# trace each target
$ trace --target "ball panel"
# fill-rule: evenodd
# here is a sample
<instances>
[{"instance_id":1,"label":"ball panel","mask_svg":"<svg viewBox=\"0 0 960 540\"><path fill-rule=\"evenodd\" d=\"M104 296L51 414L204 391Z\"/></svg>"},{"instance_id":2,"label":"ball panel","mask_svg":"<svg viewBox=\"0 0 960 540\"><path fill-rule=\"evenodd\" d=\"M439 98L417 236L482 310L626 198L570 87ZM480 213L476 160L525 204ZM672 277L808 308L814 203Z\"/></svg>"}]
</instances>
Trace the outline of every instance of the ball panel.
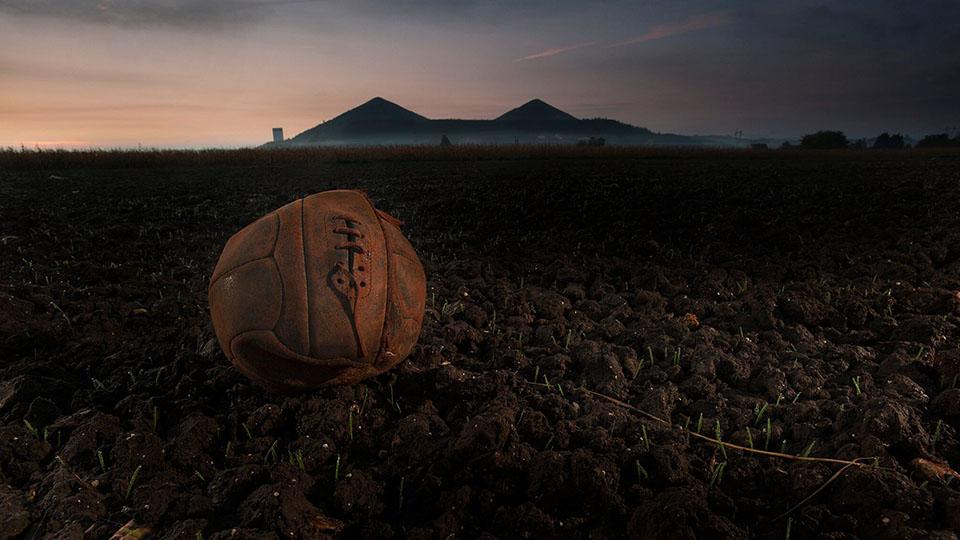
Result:
<instances>
[{"instance_id":1,"label":"ball panel","mask_svg":"<svg viewBox=\"0 0 960 540\"><path fill-rule=\"evenodd\" d=\"M387 292L388 308L382 332L384 349L378 362L384 369L390 368L408 355L419 337L425 308L426 290L425 272L412 246L392 221L381 221L385 237L385 246L389 254L390 268Z\"/></svg>"},{"instance_id":2,"label":"ball panel","mask_svg":"<svg viewBox=\"0 0 960 540\"><path fill-rule=\"evenodd\" d=\"M310 339L310 355L319 358L365 358L371 363L378 348L386 302L384 296L386 268L383 246L383 235L371 206L365 197L356 191L336 190L305 197L303 215L305 259L310 263L306 266ZM360 235L347 235L346 230L356 230Z\"/></svg>"},{"instance_id":3,"label":"ball panel","mask_svg":"<svg viewBox=\"0 0 960 540\"><path fill-rule=\"evenodd\" d=\"M209 292L212 319L218 339L227 356L231 358L235 356L229 346L234 337L244 332L255 330L272 329L278 320L282 299L281 284L278 270L272 258L254 260L224 274L211 285Z\"/></svg>"},{"instance_id":4,"label":"ball panel","mask_svg":"<svg viewBox=\"0 0 960 540\"><path fill-rule=\"evenodd\" d=\"M233 363L242 373L257 383L274 391L287 392L301 391L326 385L341 384L350 384L361 380L373 374L371 366L359 360L343 359L331 359L319 360L296 353L285 346L271 330L258 330L243 333L235 337L231 343L231 348L237 353Z\"/></svg>"},{"instance_id":5,"label":"ball panel","mask_svg":"<svg viewBox=\"0 0 960 540\"><path fill-rule=\"evenodd\" d=\"M276 213L271 213L245 227L232 236L227 242L219 258L210 281L215 282L225 273L251 261L264 258L270 256L274 249L278 233L279 225Z\"/></svg>"},{"instance_id":6,"label":"ball panel","mask_svg":"<svg viewBox=\"0 0 960 540\"><path fill-rule=\"evenodd\" d=\"M283 344L298 354L309 354L310 350L307 299L307 288L303 238L303 207L302 200L298 200L277 211L280 225L274 256L280 274L283 295L280 315L274 330L277 337Z\"/></svg>"}]
</instances>

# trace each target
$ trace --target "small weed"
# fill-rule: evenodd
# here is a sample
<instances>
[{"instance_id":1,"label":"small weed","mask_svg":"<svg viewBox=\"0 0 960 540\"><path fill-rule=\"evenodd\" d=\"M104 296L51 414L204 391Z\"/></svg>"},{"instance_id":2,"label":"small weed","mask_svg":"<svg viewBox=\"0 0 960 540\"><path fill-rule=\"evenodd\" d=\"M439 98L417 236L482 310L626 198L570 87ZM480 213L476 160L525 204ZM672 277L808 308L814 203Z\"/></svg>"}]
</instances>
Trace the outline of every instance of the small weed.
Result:
<instances>
[{"instance_id":1,"label":"small weed","mask_svg":"<svg viewBox=\"0 0 960 540\"><path fill-rule=\"evenodd\" d=\"M647 346L647 356L652 367L654 364L654 357L653 353L652 348L651 346Z\"/></svg>"},{"instance_id":2,"label":"small weed","mask_svg":"<svg viewBox=\"0 0 960 540\"><path fill-rule=\"evenodd\" d=\"M771 437L772 427L770 418L768 416L766 424L766 430L764 448L766 450L768 450Z\"/></svg>"},{"instance_id":3,"label":"small weed","mask_svg":"<svg viewBox=\"0 0 960 540\"><path fill-rule=\"evenodd\" d=\"M699 415L696 426L696 433L700 434L702 430L703 420L703 415L702 411Z\"/></svg>"},{"instance_id":4,"label":"small weed","mask_svg":"<svg viewBox=\"0 0 960 540\"><path fill-rule=\"evenodd\" d=\"M645 425L641 424L642 436L642 442L645 450L648 452L650 451L650 444L647 431Z\"/></svg>"},{"instance_id":5,"label":"small weed","mask_svg":"<svg viewBox=\"0 0 960 540\"><path fill-rule=\"evenodd\" d=\"M35 437L39 439L40 438L38 432L38 430L26 419L24 419L23 422L25 426L31 434Z\"/></svg>"},{"instance_id":6,"label":"small weed","mask_svg":"<svg viewBox=\"0 0 960 540\"><path fill-rule=\"evenodd\" d=\"M352 407L348 412L348 436L351 441L355 440L354 439L353 428L354 421L353 423L353 412Z\"/></svg>"},{"instance_id":7,"label":"small weed","mask_svg":"<svg viewBox=\"0 0 960 540\"><path fill-rule=\"evenodd\" d=\"M679 366L680 365L681 355L681 349L679 346L674 352L672 358L672 364L675 365Z\"/></svg>"},{"instance_id":8,"label":"small weed","mask_svg":"<svg viewBox=\"0 0 960 540\"><path fill-rule=\"evenodd\" d=\"M810 443L803 451L800 456L805 458L809 457L815 445L816 441L814 440L810 442Z\"/></svg>"},{"instance_id":9,"label":"small weed","mask_svg":"<svg viewBox=\"0 0 960 540\"><path fill-rule=\"evenodd\" d=\"M404 499L405 476L401 476L400 487L399 485L398 502L398 510L403 508Z\"/></svg>"},{"instance_id":10,"label":"small weed","mask_svg":"<svg viewBox=\"0 0 960 540\"><path fill-rule=\"evenodd\" d=\"M158 411L158 407L154 405L152 408L152 431L156 432L157 431L158 421L159 412Z\"/></svg>"},{"instance_id":11,"label":"small weed","mask_svg":"<svg viewBox=\"0 0 960 540\"><path fill-rule=\"evenodd\" d=\"M786 523L785 540L790 540L791 536L792 522L792 518L788 518Z\"/></svg>"},{"instance_id":12,"label":"small weed","mask_svg":"<svg viewBox=\"0 0 960 540\"><path fill-rule=\"evenodd\" d=\"M402 412L399 404L396 400L394 394L394 390L393 385L391 382L388 386L389 390L389 398L388 403L396 409L398 413Z\"/></svg>"},{"instance_id":13,"label":"small weed","mask_svg":"<svg viewBox=\"0 0 960 540\"><path fill-rule=\"evenodd\" d=\"M637 474L638 482L640 481L649 479L648 473L644 467L640 464L639 460L635 460L635 466Z\"/></svg>"},{"instance_id":14,"label":"small weed","mask_svg":"<svg viewBox=\"0 0 960 540\"><path fill-rule=\"evenodd\" d=\"M799 398L802 393L803 392L798 392L793 399L792 398L791 404L795 404Z\"/></svg>"},{"instance_id":15,"label":"small weed","mask_svg":"<svg viewBox=\"0 0 960 540\"><path fill-rule=\"evenodd\" d=\"M338 453L335 464L334 479L334 483L338 482L340 473L341 457Z\"/></svg>"},{"instance_id":16,"label":"small weed","mask_svg":"<svg viewBox=\"0 0 960 540\"><path fill-rule=\"evenodd\" d=\"M779 406L784 398L784 396L782 393L778 393L778 396L776 401L775 406Z\"/></svg>"},{"instance_id":17,"label":"small weed","mask_svg":"<svg viewBox=\"0 0 960 540\"><path fill-rule=\"evenodd\" d=\"M232 441L228 441L225 448L224 457L226 458L230 456L230 452L232 447Z\"/></svg>"},{"instance_id":18,"label":"small weed","mask_svg":"<svg viewBox=\"0 0 960 540\"><path fill-rule=\"evenodd\" d=\"M861 396L862 392L861 390L860 381L861 380L860 376L856 376L851 378L851 380L854 386L855 392L857 396Z\"/></svg>"},{"instance_id":19,"label":"small weed","mask_svg":"<svg viewBox=\"0 0 960 540\"><path fill-rule=\"evenodd\" d=\"M253 438L252 434L248 426L244 423L241 424L248 438L248 440L252 440Z\"/></svg>"},{"instance_id":20,"label":"small weed","mask_svg":"<svg viewBox=\"0 0 960 540\"><path fill-rule=\"evenodd\" d=\"M98 461L102 471L105 473L107 472L107 468L106 468L104 455L102 451L98 449L97 451L97 455Z\"/></svg>"},{"instance_id":21,"label":"small weed","mask_svg":"<svg viewBox=\"0 0 960 540\"><path fill-rule=\"evenodd\" d=\"M138 465L132 474L129 480L125 493L124 500L128 500L139 477L142 465Z\"/></svg>"},{"instance_id":22,"label":"small weed","mask_svg":"<svg viewBox=\"0 0 960 540\"><path fill-rule=\"evenodd\" d=\"M197 470L194 471L196 477L198 477L201 481L202 482L206 483L205 477Z\"/></svg>"},{"instance_id":23,"label":"small weed","mask_svg":"<svg viewBox=\"0 0 960 540\"><path fill-rule=\"evenodd\" d=\"M369 389L365 387L364 389L364 393L363 398L358 412L361 416L362 415L368 400L369 390Z\"/></svg>"},{"instance_id":24,"label":"small weed","mask_svg":"<svg viewBox=\"0 0 960 540\"><path fill-rule=\"evenodd\" d=\"M754 448L754 444L750 428L747 425L746 429L747 437L747 441L749 448L753 449Z\"/></svg>"},{"instance_id":25,"label":"small weed","mask_svg":"<svg viewBox=\"0 0 960 540\"><path fill-rule=\"evenodd\" d=\"M718 487L721 483L727 462L725 461L718 464L716 464L711 472L711 478L709 486L712 487L716 484Z\"/></svg>"},{"instance_id":26,"label":"small weed","mask_svg":"<svg viewBox=\"0 0 960 540\"><path fill-rule=\"evenodd\" d=\"M755 407L755 426L758 426L768 408L768 403L764 402L762 406L758 403Z\"/></svg>"},{"instance_id":27,"label":"small weed","mask_svg":"<svg viewBox=\"0 0 960 540\"><path fill-rule=\"evenodd\" d=\"M931 444L936 445L941 435L942 420L938 420L933 434L931 438Z\"/></svg>"},{"instance_id":28,"label":"small weed","mask_svg":"<svg viewBox=\"0 0 960 540\"><path fill-rule=\"evenodd\" d=\"M268 463L271 457L275 463L278 459L276 449L278 443L278 439L273 442L264 456L264 461L263 459L264 464Z\"/></svg>"},{"instance_id":29,"label":"small weed","mask_svg":"<svg viewBox=\"0 0 960 540\"><path fill-rule=\"evenodd\" d=\"M722 434L720 420L718 417L715 424L715 437L720 450L724 457L724 459L728 459L725 447L722 442Z\"/></svg>"}]
</instances>

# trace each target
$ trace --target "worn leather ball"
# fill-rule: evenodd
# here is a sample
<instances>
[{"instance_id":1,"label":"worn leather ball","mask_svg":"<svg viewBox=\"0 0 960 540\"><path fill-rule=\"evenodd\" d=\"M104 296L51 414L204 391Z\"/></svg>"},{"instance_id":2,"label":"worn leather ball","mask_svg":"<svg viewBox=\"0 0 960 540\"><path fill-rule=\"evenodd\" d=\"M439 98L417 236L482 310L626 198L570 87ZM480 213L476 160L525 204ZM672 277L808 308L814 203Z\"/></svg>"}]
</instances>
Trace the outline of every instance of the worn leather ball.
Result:
<instances>
[{"instance_id":1,"label":"worn leather ball","mask_svg":"<svg viewBox=\"0 0 960 540\"><path fill-rule=\"evenodd\" d=\"M268 389L290 392L340 384L351 384L391 369L411 352L420 332L424 312L426 284L424 270L414 250L399 228L401 222L376 208L362 192L336 189L296 200L246 226L227 241L208 286L212 322L222 351L243 374Z\"/></svg>"}]
</instances>

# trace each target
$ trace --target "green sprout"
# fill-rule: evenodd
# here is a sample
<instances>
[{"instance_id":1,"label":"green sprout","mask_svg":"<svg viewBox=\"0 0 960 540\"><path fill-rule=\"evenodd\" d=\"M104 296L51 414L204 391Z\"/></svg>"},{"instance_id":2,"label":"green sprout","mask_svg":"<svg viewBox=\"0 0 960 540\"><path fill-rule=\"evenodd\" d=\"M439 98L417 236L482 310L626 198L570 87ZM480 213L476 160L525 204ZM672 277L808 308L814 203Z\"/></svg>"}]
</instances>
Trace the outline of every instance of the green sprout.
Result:
<instances>
[{"instance_id":1,"label":"green sprout","mask_svg":"<svg viewBox=\"0 0 960 540\"><path fill-rule=\"evenodd\" d=\"M752 449L754 448L754 444L750 428L747 425L746 429L748 446Z\"/></svg>"},{"instance_id":2,"label":"green sprout","mask_svg":"<svg viewBox=\"0 0 960 540\"><path fill-rule=\"evenodd\" d=\"M696 426L696 433L700 434L702 430L703 420L703 415L702 411L699 415Z\"/></svg>"},{"instance_id":3,"label":"green sprout","mask_svg":"<svg viewBox=\"0 0 960 540\"><path fill-rule=\"evenodd\" d=\"M768 408L768 403L764 402L761 408L759 402L755 407L755 426L759 425L762 418Z\"/></svg>"},{"instance_id":4,"label":"green sprout","mask_svg":"<svg viewBox=\"0 0 960 540\"><path fill-rule=\"evenodd\" d=\"M724 459L728 459L724 444L721 442L722 438L722 434L720 420L718 417L715 424L715 437L719 447L724 457Z\"/></svg>"},{"instance_id":5,"label":"green sprout","mask_svg":"<svg viewBox=\"0 0 960 540\"><path fill-rule=\"evenodd\" d=\"M27 419L23 419L23 422L28 431L33 434L33 436L39 439L39 436L38 431Z\"/></svg>"},{"instance_id":6,"label":"green sprout","mask_svg":"<svg viewBox=\"0 0 960 540\"><path fill-rule=\"evenodd\" d=\"M716 484L718 486L721 484L723 476L727 463L726 461L716 464L714 467L711 474L711 478L709 486L712 487Z\"/></svg>"},{"instance_id":7,"label":"green sprout","mask_svg":"<svg viewBox=\"0 0 960 540\"><path fill-rule=\"evenodd\" d=\"M859 396L862 394L860 383L860 376L856 376L851 378L851 380L854 386L856 395Z\"/></svg>"},{"instance_id":8,"label":"green sprout","mask_svg":"<svg viewBox=\"0 0 960 540\"><path fill-rule=\"evenodd\" d=\"M129 480L125 493L124 500L128 500L139 477L142 465L138 465L132 474Z\"/></svg>"},{"instance_id":9,"label":"green sprout","mask_svg":"<svg viewBox=\"0 0 960 540\"><path fill-rule=\"evenodd\" d=\"M933 434L931 440L931 444L936 445L941 435L942 419L938 420Z\"/></svg>"},{"instance_id":10,"label":"green sprout","mask_svg":"<svg viewBox=\"0 0 960 540\"><path fill-rule=\"evenodd\" d=\"M638 482L644 480L649 479L649 475L645 468L641 465L639 460L635 460L635 466L637 474Z\"/></svg>"},{"instance_id":11,"label":"green sprout","mask_svg":"<svg viewBox=\"0 0 960 540\"><path fill-rule=\"evenodd\" d=\"M647 431L645 425L641 424L642 435L642 439L643 445L645 450L649 452L650 450L650 445Z\"/></svg>"},{"instance_id":12,"label":"green sprout","mask_svg":"<svg viewBox=\"0 0 960 540\"><path fill-rule=\"evenodd\" d=\"M771 420L768 416L766 424L766 430L764 448L765 450L769 448L769 445L771 437L772 427Z\"/></svg>"},{"instance_id":13,"label":"green sprout","mask_svg":"<svg viewBox=\"0 0 960 540\"><path fill-rule=\"evenodd\" d=\"M276 449L278 442L279 441L275 439L274 441L267 451L264 456L264 464L268 463L270 457L272 457L274 462L278 460L277 456Z\"/></svg>"},{"instance_id":14,"label":"green sprout","mask_svg":"<svg viewBox=\"0 0 960 540\"><path fill-rule=\"evenodd\" d=\"M335 464L334 479L335 484L339 479L341 461L341 457L338 453Z\"/></svg>"},{"instance_id":15,"label":"green sprout","mask_svg":"<svg viewBox=\"0 0 960 540\"><path fill-rule=\"evenodd\" d=\"M813 449L816 442L814 439L804 450L800 456L805 458L809 456Z\"/></svg>"}]
</instances>

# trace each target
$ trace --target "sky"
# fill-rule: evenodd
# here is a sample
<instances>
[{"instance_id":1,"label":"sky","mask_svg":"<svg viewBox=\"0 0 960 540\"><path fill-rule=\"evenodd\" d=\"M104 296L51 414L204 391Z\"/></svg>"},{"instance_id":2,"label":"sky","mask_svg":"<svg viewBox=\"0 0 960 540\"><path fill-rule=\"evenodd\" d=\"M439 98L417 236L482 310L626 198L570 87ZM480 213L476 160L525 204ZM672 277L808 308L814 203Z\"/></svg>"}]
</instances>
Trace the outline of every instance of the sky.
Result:
<instances>
[{"instance_id":1,"label":"sky","mask_svg":"<svg viewBox=\"0 0 960 540\"><path fill-rule=\"evenodd\" d=\"M919 136L960 126L960 3L955 0L770 0L498 1L356 0L343 3L305 0L0 0L0 147L238 147L269 141L271 127L283 127L288 138L378 95L431 118L491 118L536 97L579 117L609 117L660 132L691 134L731 134L741 130L745 137L794 137L821 129L839 129L856 138L887 131Z\"/></svg>"}]
</instances>

